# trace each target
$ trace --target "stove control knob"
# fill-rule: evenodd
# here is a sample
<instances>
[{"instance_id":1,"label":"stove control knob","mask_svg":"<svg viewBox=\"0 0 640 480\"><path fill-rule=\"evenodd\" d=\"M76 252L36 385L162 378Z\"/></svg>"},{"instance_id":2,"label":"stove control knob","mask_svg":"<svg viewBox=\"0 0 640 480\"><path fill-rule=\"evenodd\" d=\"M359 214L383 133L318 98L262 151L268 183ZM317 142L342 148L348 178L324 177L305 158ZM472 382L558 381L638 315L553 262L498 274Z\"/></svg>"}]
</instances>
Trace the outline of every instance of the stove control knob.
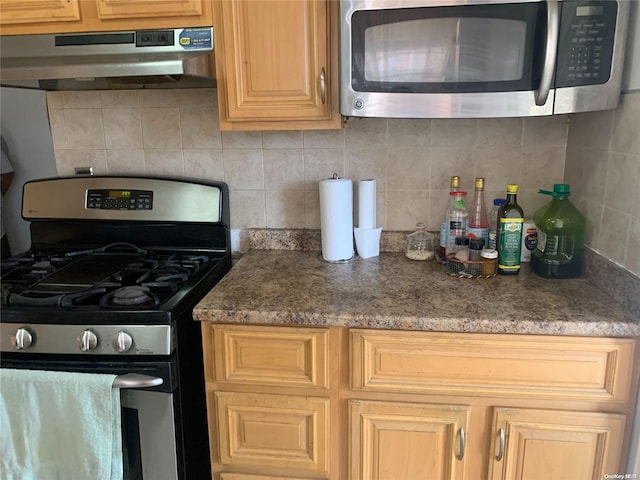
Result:
<instances>
[{"instance_id":1,"label":"stove control knob","mask_svg":"<svg viewBox=\"0 0 640 480\"><path fill-rule=\"evenodd\" d=\"M133 344L133 339L130 334L126 332L121 330L119 331L113 336L112 343L113 348L119 353L123 353L129 351Z\"/></svg>"},{"instance_id":2,"label":"stove control knob","mask_svg":"<svg viewBox=\"0 0 640 480\"><path fill-rule=\"evenodd\" d=\"M33 336L31 332L25 327L20 327L11 337L11 342L16 350L21 350L29 348L33 342Z\"/></svg>"},{"instance_id":3,"label":"stove control knob","mask_svg":"<svg viewBox=\"0 0 640 480\"><path fill-rule=\"evenodd\" d=\"M98 338L95 333L90 330L84 330L77 338L77 342L79 349L83 352L87 352L93 350L97 347L98 343Z\"/></svg>"}]
</instances>

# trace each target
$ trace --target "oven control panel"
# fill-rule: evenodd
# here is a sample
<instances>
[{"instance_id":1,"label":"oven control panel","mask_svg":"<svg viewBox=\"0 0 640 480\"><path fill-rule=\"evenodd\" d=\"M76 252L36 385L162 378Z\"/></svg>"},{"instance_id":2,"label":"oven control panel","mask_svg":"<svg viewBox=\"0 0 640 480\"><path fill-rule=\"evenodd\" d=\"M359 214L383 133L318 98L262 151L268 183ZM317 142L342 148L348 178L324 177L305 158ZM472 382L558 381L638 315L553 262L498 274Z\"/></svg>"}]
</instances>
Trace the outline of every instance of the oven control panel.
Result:
<instances>
[{"instance_id":1,"label":"oven control panel","mask_svg":"<svg viewBox=\"0 0 640 480\"><path fill-rule=\"evenodd\" d=\"M113 210L152 210L153 204L153 192L148 190L112 189L96 189L87 191L86 204L86 208L92 209Z\"/></svg>"}]
</instances>

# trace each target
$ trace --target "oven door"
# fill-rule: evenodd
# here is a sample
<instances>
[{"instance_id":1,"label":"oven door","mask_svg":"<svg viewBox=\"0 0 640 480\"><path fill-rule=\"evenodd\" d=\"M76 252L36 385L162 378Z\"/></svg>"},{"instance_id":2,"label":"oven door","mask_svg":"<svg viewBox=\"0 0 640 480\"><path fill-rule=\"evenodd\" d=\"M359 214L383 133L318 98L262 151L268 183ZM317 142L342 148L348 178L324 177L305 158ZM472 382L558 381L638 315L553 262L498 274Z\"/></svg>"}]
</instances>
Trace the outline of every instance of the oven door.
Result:
<instances>
[{"instance_id":1,"label":"oven door","mask_svg":"<svg viewBox=\"0 0 640 480\"><path fill-rule=\"evenodd\" d=\"M491 0L440 0L428 2L424 0L348 0L341 3L341 113L348 116L426 118L449 118L548 115L553 111L554 92L552 87L559 27L559 6L556 0L507 2Z\"/></svg>"},{"instance_id":2,"label":"oven door","mask_svg":"<svg viewBox=\"0 0 640 480\"><path fill-rule=\"evenodd\" d=\"M178 459L181 454L182 445L177 446L177 429L175 420L175 404L178 393L175 359L156 361L145 361L137 359L127 361L120 358L105 358L101 360L79 359L77 355L44 355L10 352L3 352L0 358L0 366L4 368L45 370L113 374L118 375L113 385L120 388L121 400L121 416L123 451L123 480L178 480Z\"/></svg>"},{"instance_id":3,"label":"oven door","mask_svg":"<svg viewBox=\"0 0 640 480\"><path fill-rule=\"evenodd\" d=\"M173 403L173 393L153 392L143 390L121 389L122 430L123 446L123 480L177 480L176 436Z\"/></svg>"}]
</instances>

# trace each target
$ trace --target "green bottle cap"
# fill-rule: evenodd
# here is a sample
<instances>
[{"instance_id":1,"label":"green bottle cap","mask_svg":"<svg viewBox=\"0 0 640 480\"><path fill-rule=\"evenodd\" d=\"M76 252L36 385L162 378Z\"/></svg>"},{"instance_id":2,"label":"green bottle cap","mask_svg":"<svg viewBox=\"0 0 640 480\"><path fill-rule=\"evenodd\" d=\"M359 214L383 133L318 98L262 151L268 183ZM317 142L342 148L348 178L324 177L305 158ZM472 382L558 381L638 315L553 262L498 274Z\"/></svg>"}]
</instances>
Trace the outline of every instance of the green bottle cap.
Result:
<instances>
[{"instance_id":1,"label":"green bottle cap","mask_svg":"<svg viewBox=\"0 0 640 480\"><path fill-rule=\"evenodd\" d=\"M570 196L570 184L554 184L553 191L541 190L540 189L538 193L552 196L554 198L566 198Z\"/></svg>"}]
</instances>

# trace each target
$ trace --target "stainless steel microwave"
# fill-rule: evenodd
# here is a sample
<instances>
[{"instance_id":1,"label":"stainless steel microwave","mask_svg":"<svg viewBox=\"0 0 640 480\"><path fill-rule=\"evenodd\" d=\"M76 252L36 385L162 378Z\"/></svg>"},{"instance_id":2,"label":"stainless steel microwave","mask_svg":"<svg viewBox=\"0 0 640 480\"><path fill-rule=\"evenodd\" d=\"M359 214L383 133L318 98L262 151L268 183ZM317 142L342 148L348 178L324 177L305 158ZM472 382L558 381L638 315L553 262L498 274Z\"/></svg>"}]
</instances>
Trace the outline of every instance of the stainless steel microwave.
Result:
<instances>
[{"instance_id":1,"label":"stainless steel microwave","mask_svg":"<svg viewBox=\"0 0 640 480\"><path fill-rule=\"evenodd\" d=\"M469 118L537 116L616 108L619 100L630 2L624 0L342 0L340 5L341 64L341 112L343 116L400 118Z\"/></svg>"}]
</instances>

